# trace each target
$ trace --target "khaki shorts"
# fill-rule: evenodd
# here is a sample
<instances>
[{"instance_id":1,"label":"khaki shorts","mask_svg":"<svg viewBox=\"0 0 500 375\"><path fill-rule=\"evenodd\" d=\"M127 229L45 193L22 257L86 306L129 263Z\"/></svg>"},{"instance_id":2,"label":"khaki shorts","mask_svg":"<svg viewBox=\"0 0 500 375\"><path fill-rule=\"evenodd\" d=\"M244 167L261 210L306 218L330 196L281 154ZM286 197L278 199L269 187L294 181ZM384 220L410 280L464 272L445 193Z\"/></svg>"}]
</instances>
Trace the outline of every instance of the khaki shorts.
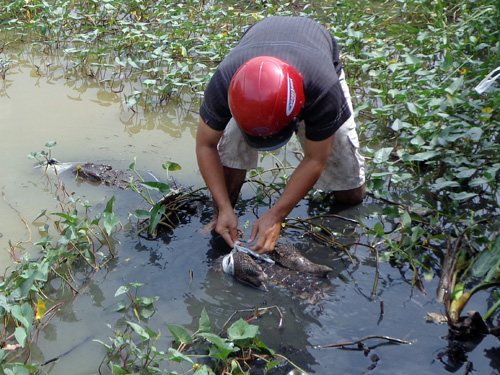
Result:
<instances>
[{"instance_id":1,"label":"khaki shorts","mask_svg":"<svg viewBox=\"0 0 500 375\"><path fill-rule=\"evenodd\" d=\"M356 130L356 125L353 114L335 133L335 140L328 160L325 169L314 187L326 191L338 191L355 189L363 185L365 181L364 158L359 152L359 142ZM258 159L258 152L249 146L245 141L235 121L231 118L218 145L218 149L222 165L230 168L250 170L257 167ZM347 101L352 113L353 108L349 89L343 72L339 78ZM301 121L296 135L302 147L305 148L305 125Z\"/></svg>"}]
</instances>

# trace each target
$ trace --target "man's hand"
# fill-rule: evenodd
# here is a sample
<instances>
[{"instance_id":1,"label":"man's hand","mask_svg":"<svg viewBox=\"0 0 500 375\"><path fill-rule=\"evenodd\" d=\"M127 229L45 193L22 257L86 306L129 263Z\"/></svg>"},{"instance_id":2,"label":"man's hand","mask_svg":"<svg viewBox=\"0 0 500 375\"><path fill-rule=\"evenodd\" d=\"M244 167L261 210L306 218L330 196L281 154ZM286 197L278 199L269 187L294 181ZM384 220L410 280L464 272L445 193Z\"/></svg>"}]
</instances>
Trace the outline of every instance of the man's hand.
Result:
<instances>
[{"instance_id":1,"label":"man's hand","mask_svg":"<svg viewBox=\"0 0 500 375\"><path fill-rule=\"evenodd\" d=\"M233 210L228 210L223 212L219 212L215 229L216 232L219 233L229 246L232 248L234 247L234 242L238 241L238 220L236 215Z\"/></svg>"},{"instance_id":2,"label":"man's hand","mask_svg":"<svg viewBox=\"0 0 500 375\"><path fill-rule=\"evenodd\" d=\"M256 251L260 254L264 254L273 251L278 240L280 235L281 227L282 223L281 219L273 215L271 211L269 211L256 221L252 227L252 231L250 236L248 242L253 242L258 235L258 239L256 245L250 249Z\"/></svg>"}]
</instances>

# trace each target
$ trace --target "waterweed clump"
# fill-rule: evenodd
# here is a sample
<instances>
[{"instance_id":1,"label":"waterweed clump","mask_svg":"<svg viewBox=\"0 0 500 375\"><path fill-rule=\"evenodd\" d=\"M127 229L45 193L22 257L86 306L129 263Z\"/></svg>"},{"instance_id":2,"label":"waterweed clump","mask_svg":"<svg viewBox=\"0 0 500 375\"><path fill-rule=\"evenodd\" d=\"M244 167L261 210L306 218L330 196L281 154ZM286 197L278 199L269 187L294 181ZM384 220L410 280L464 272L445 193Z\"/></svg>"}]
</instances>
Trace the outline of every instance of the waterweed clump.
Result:
<instances>
[{"instance_id":1,"label":"waterweed clump","mask_svg":"<svg viewBox=\"0 0 500 375\"><path fill-rule=\"evenodd\" d=\"M114 197L107 202L105 209L94 217L90 216L90 204L67 192L64 185L56 173L54 182L59 209L55 212L41 211L32 222L38 229L41 239L35 242L30 238L26 241L21 241L15 244L10 243L10 252L14 263L7 268L0 284L0 304L1 330L0 369L7 374L25 374L36 371L39 365L29 363L31 345L54 317L61 306L80 293L75 275L81 272L92 273L104 269L115 256L113 233L121 223L113 211ZM46 150L29 154L30 159L37 159L41 165L50 168L51 151L57 142L47 142ZM59 291L49 291L48 284L54 285L55 280L59 280L60 290L69 298L60 298ZM30 255L34 251L38 253L34 256ZM26 251L29 245L30 252Z\"/></svg>"},{"instance_id":2,"label":"waterweed clump","mask_svg":"<svg viewBox=\"0 0 500 375\"><path fill-rule=\"evenodd\" d=\"M106 357L102 362L114 373L130 373L132 368L137 373L178 374L173 370L175 363L182 369L182 373L207 374L223 373L228 374L247 374L253 368L253 362L260 361L258 367L264 374L277 366L286 363L304 374L306 373L288 359L266 346L258 337L259 327L247 322L269 311L269 308L256 309L253 316L245 320L241 318L233 323L226 329L229 319L221 332L217 334L212 333L210 319L204 307L198 321L198 329L192 335L182 327L175 325L166 325L174 340L169 350L158 350L161 331L154 331L146 326L127 320L123 329L115 329L115 335L109 338L110 344L97 340L106 350ZM121 294L121 287L116 295ZM186 370L185 366L191 367Z\"/></svg>"},{"instance_id":3,"label":"waterweed clump","mask_svg":"<svg viewBox=\"0 0 500 375\"><path fill-rule=\"evenodd\" d=\"M57 55L63 60L65 70L69 73L76 71L108 87L113 92L122 94L125 105L129 110L138 111L140 106L159 105L169 100L189 95L201 96L210 75L231 47L236 44L239 36L246 28L257 20L272 14L299 14L286 8L288 4L268 4L262 5L249 3L205 4L195 0L139 3L126 0L112 0L101 3L82 1L71 2L58 0L50 3L39 1L34 2L16 1L4 4L0 24L5 32L9 44L21 41L30 43L33 49Z\"/></svg>"},{"instance_id":4,"label":"waterweed clump","mask_svg":"<svg viewBox=\"0 0 500 375\"><path fill-rule=\"evenodd\" d=\"M461 4L443 4L432 8L429 1L418 1L403 7L389 6L382 11L391 15L374 28L369 27L374 15L361 16L362 31L348 35L347 42L361 38L365 47L347 56L348 65L354 63L356 75L352 82L364 82L364 86L357 89L361 100L358 112L365 141L365 154L369 156L370 170L367 185L370 194L388 204L376 225L366 232L373 236L369 243L376 246L381 259L400 267L409 264L413 272L412 284L423 288L422 280L436 274L441 278L439 295L447 295L445 305L448 312L461 293L454 287L466 284L473 288L498 279L496 271L488 277L482 272L471 273L469 269L478 269L477 262L497 270L497 264L485 254L495 253L498 229L498 195L500 119L497 109L500 102L500 89L496 86L480 95L474 88L498 63L499 47L497 35L498 9L490 1ZM457 321L455 310L452 321ZM491 318L491 311L485 317Z\"/></svg>"}]
</instances>

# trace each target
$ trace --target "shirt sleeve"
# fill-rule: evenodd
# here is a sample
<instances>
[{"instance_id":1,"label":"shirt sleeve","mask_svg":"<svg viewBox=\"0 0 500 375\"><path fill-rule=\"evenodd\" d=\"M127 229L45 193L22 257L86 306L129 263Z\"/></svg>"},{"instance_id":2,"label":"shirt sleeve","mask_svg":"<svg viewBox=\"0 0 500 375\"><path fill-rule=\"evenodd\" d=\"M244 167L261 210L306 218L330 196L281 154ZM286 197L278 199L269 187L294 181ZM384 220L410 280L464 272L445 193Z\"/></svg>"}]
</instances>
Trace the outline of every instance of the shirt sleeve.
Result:
<instances>
[{"instance_id":1,"label":"shirt sleeve","mask_svg":"<svg viewBox=\"0 0 500 375\"><path fill-rule=\"evenodd\" d=\"M336 132L340 126L348 120L351 115L351 113L340 83L338 79L325 90L320 93L314 91L320 91L315 89L305 93L306 98L314 98L311 102L307 103L301 116L306 125L306 138L313 141L320 141L328 138Z\"/></svg>"},{"instance_id":2,"label":"shirt sleeve","mask_svg":"<svg viewBox=\"0 0 500 375\"><path fill-rule=\"evenodd\" d=\"M204 93L204 99L200 109L200 115L204 122L213 129L220 131L224 130L227 124L231 118L231 114L228 103L228 86L222 76L220 70L217 70L214 74L207 86L207 87Z\"/></svg>"}]
</instances>

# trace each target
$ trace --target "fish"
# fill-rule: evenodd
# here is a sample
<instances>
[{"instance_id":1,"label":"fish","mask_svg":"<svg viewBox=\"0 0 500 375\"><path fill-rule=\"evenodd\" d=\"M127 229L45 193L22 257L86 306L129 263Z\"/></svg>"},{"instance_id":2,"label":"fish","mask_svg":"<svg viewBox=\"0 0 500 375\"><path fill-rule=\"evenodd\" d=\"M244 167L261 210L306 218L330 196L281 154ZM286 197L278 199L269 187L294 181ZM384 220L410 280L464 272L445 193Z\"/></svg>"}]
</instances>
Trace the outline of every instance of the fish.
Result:
<instances>
[{"instance_id":1,"label":"fish","mask_svg":"<svg viewBox=\"0 0 500 375\"><path fill-rule=\"evenodd\" d=\"M234 251L222 258L222 266L224 273L234 276L235 278L256 288L267 290L267 289L264 283L267 277L262 268L251 256L245 253Z\"/></svg>"},{"instance_id":2,"label":"fish","mask_svg":"<svg viewBox=\"0 0 500 375\"><path fill-rule=\"evenodd\" d=\"M296 247L290 244L278 244L270 255L274 260L283 266L296 271L313 274L323 277L325 277L333 269L325 265L314 263L302 255Z\"/></svg>"},{"instance_id":3,"label":"fish","mask_svg":"<svg viewBox=\"0 0 500 375\"><path fill-rule=\"evenodd\" d=\"M236 279L251 286L264 291L268 291L270 284L288 290L297 296L315 303L323 296L326 289L320 279L325 277L333 269L325 265L317 264L304 257L294 245L290 244L278 244L273 251L267 255L276 262L252 257L250 252L244 252L237 251L241 246L238 247L230 253L216 260L215 265L215 270L223 272L232 276Z\"/></svg>"}]
</instances>

